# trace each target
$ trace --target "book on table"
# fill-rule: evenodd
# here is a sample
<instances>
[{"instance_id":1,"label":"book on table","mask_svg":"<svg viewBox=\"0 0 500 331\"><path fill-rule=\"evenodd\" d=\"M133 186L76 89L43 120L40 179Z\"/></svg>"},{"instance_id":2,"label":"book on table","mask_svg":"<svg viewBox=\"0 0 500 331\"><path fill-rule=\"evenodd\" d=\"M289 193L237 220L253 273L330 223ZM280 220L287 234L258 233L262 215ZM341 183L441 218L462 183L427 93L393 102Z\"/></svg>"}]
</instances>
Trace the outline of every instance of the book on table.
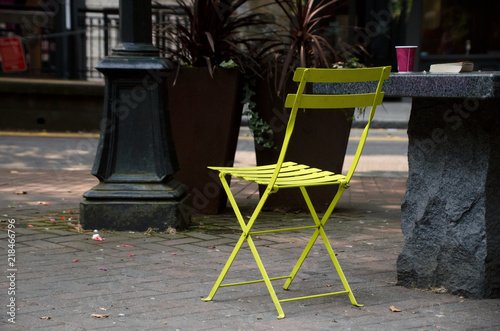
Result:
<instances>
[{"instance_id":1,"label":"book on table","mask_svg":"<svg viewBox=\"0 0 500 331\"><path fill-rule=\"evenodd\" d=\"M446 63L438 64L434 64L430 66L430 68L429 72L434 73L452 73L469 72L473 71L474 64L471 62L465 61L463 62Z\"/></svg>"}]
</instances>

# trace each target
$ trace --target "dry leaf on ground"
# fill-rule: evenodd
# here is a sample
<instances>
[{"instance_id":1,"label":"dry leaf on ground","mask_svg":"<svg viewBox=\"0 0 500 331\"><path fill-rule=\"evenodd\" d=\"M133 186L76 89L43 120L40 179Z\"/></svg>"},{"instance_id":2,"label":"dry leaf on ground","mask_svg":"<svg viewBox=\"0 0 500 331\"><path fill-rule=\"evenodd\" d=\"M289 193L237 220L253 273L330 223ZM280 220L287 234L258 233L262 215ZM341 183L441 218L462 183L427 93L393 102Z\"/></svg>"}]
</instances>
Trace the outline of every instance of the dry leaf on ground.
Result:
<instances>
[{"instance_id":1,"label":"dry leaf on ground","mask_svg":"<svg viewBox=\"0 0 500 331\"><path fill-rule=\"evenodd\" d=\"M394 306L391 306L390 309L392 312L400 312L402 311Z\"/></svg>"},{"instance_id":2,"label":"dry leaf on ground","mask_svg":"<svg viewBox=\"0 0 500 331\"><path fill-rule=\"evenodd\" d=\"M93 314L90 316L97 318L107 318L110 316L107 314Z\"/></svg>"}]
</instances>

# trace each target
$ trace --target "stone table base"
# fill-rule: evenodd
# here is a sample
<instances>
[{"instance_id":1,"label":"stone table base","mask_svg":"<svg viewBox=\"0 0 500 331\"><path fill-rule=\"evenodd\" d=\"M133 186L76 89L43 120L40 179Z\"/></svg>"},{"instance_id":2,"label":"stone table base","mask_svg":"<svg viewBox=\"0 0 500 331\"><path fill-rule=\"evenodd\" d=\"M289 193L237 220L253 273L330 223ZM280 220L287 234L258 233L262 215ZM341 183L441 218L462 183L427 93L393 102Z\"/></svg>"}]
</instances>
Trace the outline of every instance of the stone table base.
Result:
<instances>
[{"instance_id":1,"label":"stone table base","mask_svg":"<svg viewBox=\"0 0 500 331\"><path fill-rule=\"evenodd\" d=\"M398 260L398 283L404 286L422 288L444 288L450 293L476 298L500 298L500 113L500 99L426 98L414 98L408 129L409 141L409 175L406 194L402 206L402 228L405 238L405 244Z\"/></svg>"}]
</instances>

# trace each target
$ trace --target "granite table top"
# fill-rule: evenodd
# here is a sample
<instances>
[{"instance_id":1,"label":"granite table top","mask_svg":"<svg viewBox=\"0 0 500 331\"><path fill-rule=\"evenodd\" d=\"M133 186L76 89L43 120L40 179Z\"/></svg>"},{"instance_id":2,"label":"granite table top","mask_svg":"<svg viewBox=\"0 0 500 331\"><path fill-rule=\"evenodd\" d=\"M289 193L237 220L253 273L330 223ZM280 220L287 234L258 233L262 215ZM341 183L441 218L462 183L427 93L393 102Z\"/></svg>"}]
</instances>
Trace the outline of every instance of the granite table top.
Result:
<instances>
[{"instance_id":1,"label":"granite table top","mask_svg":"<svg viewBox=\"0 0 500 331\"><path fill-rule=\"evenodd\" d=\"M389 78L384 84L383 89L385 96L396 97L438 97L461 98L477 98L481 99L494 98L500 98L500 71L491 71L479 72L450 74L439 74L423 72L417 72L401 74L402 73L391 73ZM365 86L358 84L335 84L319 83L314 85L313 93L327 94L342 93L363 93L376 85L367 82Z\"/></svg>"}]
</instances>

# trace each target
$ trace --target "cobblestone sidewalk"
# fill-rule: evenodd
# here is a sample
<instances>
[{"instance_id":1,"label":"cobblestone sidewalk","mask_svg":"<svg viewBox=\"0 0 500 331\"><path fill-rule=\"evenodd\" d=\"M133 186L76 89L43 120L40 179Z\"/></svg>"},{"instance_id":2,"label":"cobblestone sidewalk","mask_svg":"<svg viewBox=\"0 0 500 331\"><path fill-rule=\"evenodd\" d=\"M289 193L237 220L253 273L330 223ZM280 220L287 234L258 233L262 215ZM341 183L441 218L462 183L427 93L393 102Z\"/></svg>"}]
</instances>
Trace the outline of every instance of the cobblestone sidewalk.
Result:
<instances>
[{"instance_id":1,"label":"cobblestone sidewalk","mask_svg":"<svg viewBox=\"0 0 500 331\"><path fill-rule=\"evenodd\" d=\"M396 260L404 242L400 227L400 208L405 186L405 178L359 177L354 179L327 227L327 233L357 299L365 307L353 308L345 295L284 303L285 319L279 321L273 304L263 284L224 288L220 289L212 302L201 301L209 292L239 235L238 228L230 209L218 216L195 215L192 227L187 231L159 233L152 231L144 233L105 231L98 232L104 241L92 241L93 231L78 231L78 208L82 193L98 182L86 171L0 170L0 208L2 235L0 248L2 273L8 277L8 219L15 219L15 279L2 277L0 283L0 298L4 310L0 324L1 330L100 330L113 328L120 330L331 330L500 330L500 300L472 300L444 293L446 289L418 290L396 286ZM281 298L339 289L340 283L322 243L319 239L288 292L276 290ZM288 273L309 237L305 234L261 234L256 241L269 272L273 276ZM260 278L250 253L246 250L241 252L228 275L228 281ZM309 215L265 212L257 228L277 223L310 224ZM243 213L248 216L256 201L256 188L235 181L232 186L243 205ZM15 325L9 322L9 301L15 297ZM13 285L15 294L8 294Z\"/></svg>"}]
</instances>

